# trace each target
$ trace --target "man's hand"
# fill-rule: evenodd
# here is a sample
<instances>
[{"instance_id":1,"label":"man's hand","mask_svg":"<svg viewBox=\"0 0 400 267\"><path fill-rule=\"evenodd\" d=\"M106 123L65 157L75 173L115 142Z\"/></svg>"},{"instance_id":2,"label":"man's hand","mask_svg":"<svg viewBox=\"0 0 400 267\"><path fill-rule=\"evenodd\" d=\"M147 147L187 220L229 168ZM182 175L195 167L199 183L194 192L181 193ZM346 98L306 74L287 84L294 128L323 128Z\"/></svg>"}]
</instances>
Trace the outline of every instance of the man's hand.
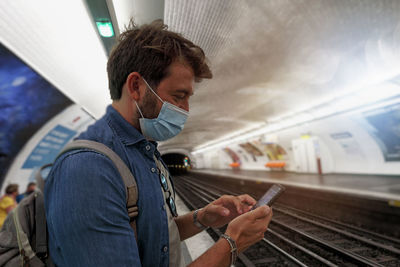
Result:
<instances>
[{"instance_id":1,"label":"man's hand","mask_svg":"<svg viewBox=\"0 0 400 267\"><path fill-rule=\"evenodd\" d=\"M251 205L242 204L238 206L243 208L244 214L238 216L229 223L225 234L231 237L236 242L238 253L240 253L263 238L264 234L267 229L272 217L272 210L267 206L261 206L254 210L247 212L251 206L256 202L247 196L241 196L239 202L243 202ZM190 266L229 266L231 259L231 247L225 239L221 238L212 247L190 264ZM235 211L230 210L230 215L224 216L220 214L221 210L223 212L226 207L222 205L224 209L221 209L220 201L226 200L227 199L219 199L204 208L203 210L210 208L209 213L204 216L206 218L212 218L211 214L215 214L215 217L222 218L221 223L229 217L239 213L235 204ZM217 207L213 207L216 201L217 203ZM215 212L211 212L212 209L218 210Z\"/></svg>"},{"instance_id":2,"label":"man's hand","mask_svg":"<svg viewBox=\"0 0 400 267\"><path fill-rule=\"evenodd\" d=\"M245 195L233 196L225 195L214 201L209 204L198 212L198 219L200 223L206 226L215 227L221 227L228 223L235 218L240 215L249 211L256 203L256 202L253 198L246 194Z\"/></svg>"},{"instance_id":3,"label":"man's hand","mask_svg":"<svg viewBox=\"0 0 400 267\"><path fill-rule=\"evenodd\" d=\"M262 206L238 217L231 222L229 224L225 233L226 234L236 241L238 252L239 253L243 251L253 244L261 240L264 236L265 231L266 231L271 220L273 214L272 209L265 205Z\"/></svg>"}]
</instances>

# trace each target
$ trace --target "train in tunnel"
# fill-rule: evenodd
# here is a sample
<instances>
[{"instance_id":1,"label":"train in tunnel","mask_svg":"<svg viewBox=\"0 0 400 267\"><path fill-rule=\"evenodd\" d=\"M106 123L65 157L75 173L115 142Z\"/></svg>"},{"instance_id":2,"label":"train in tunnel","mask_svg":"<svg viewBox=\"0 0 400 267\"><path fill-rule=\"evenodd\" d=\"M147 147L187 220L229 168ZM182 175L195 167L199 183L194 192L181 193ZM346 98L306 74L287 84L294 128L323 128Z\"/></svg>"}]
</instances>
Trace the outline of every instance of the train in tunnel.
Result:
<instances>
[{"instance_id":1,"label":"train in tunnel","mask_svg":"<svg viewBox=\"0 0 400 267\"><path fill-rule=\"evenodd\" d=\"M199 46L212 73L206 78L192 79L190 92L172 96L177 102L190 97L189 103L169 109L188 117L176 136L162 140L149 138L140 127L140 137L154 144L177 189L188 206L198 208L185 191L196 192L214 186L231 190L220 194L256 193L255 197L273 183L284 184L288 189L281 203L300 210L299 199L309 206L308 212L328 217L315 203L327 201L326 206L339 210L353 200L361 205L371 205L373 211L354 206L345 212L334 212L331 219L340 218L345 223L361 224L385 235L400 236L394 225L400 222L400 20L400 0L379 1L367 0L343 1L316 0L312 1L162 0L120 0L38 1L4 0L0 4L0 186L2 196L9 184L19 184L20 194L31 183L42 166L53 163L63 148L103 118L115 101L110 91L108 62L118 43L127 38L124 32L133 22L137 25L147 25L154 21L162 21L168 29ZM400 241L387 257L388 266L399 266ZM164 106L171 104L157 95L159 84L144 81ZM145 119L146 113L140 111L144 104L133 102L128 109L133 109ZM386 211L371 219L366 218L379 209ZM362 215L356 219L348 217L355 209ZM45 179L51 170L41 171ZM380 228L374 224L387 219ZM164 129L174 129L178 127L167 125ZM232 188L227 177L232 178ZM332 202L342 198L347 201ZM211 175L217 180L211 183ZM247 261L242 259L243 267Z\"/></svg>"}]
</instances>

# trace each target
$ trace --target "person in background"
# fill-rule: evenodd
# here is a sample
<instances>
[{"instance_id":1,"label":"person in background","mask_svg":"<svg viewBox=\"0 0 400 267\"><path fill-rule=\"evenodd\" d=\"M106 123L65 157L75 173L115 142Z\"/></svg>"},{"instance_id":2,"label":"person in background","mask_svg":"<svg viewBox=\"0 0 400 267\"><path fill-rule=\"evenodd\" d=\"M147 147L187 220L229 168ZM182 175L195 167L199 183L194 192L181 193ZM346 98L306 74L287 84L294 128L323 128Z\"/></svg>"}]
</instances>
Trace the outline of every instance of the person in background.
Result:
<instances>
[{"instance_id":1,"label":"person in background","mask_svg":"<svg viewBox=\"0 0 400 267\"><path fill-rule=\"evenodd\" d=\"M16 198L17 203L18 203L24 198L28 196L36 190L36 183L34 182L30 182L27 186L26 190L23 194L19 194Z\"/></svg>"},{"instance_id":2,"label":"person in background","mask_svg":"<svg viewBox=\"0 0 400 267\"><path fill-rule=\"evenodd\" d=\"M17 184L11 184L6 187L5 191L5 195L0 198L0 228L1 228L8 214L17 206L16 197L18 196L19 192L18 193L19 185Z\"/></svg>"}]
</instances>

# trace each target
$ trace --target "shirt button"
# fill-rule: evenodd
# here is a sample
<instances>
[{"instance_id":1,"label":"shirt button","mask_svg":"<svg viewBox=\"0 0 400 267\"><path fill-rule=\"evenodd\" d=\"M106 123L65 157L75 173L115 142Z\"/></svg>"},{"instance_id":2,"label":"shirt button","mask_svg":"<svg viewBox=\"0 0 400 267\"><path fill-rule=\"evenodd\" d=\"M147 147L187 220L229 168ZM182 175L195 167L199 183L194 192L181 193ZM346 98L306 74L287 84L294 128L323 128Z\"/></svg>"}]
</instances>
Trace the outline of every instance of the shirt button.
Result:
<instances>
[{"instance_id":1,"label":"shirt button","mask_svg":"<svg viewBox=\"0 0 400 267\"><path fill-rule=\"evenodd\" d=\"M165 247L164 245L163 250L165 253L168 251L168 247L166 246Z\"/></svg>"},{"instance_id":2,"label":"shirt button","mask_svg":"<svg viewBox=\"0 0 400 267\"><path fill-rule=\"evenodd\" d=\"M155 173L154 172L157 170L155 168L151 168L151 172Z\"/></svg>"},{"instance_id":3,"label":"shirt button","mask_svg":"<svg viewBox=\"0 0 400 267\"><path fill-rule=\"evenodd\" d=\"M148 151L150 150L150 145L146 145L145 149Z\"/></svg>"}]
</instances>

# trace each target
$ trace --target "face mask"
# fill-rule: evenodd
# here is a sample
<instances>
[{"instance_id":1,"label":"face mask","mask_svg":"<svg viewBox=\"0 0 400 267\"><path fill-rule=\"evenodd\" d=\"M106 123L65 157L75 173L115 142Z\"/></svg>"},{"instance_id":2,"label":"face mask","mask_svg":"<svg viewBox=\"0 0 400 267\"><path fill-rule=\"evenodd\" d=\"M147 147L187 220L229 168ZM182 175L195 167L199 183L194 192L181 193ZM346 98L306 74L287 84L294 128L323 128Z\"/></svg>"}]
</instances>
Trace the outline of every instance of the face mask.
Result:
<instances>
[{"instance_id":1,"label":"face mask","mask_svg":"<svg viewBox=\"0 0 400 267\"><path fill-rule=\"evenodd\" d=\"M147 86L157 97L163 104L159 114L157 118L151 119L144 118L142 113L136 102L135 103L142 117L139 121L142 133L146 138L151 140L158 141L163 141L171 138L175 136L181 132L188 117L189 113L186 111L172 104L162 100L153 90L148 84L146 80L143 79Z\"/></svg>"}]
</instances>

